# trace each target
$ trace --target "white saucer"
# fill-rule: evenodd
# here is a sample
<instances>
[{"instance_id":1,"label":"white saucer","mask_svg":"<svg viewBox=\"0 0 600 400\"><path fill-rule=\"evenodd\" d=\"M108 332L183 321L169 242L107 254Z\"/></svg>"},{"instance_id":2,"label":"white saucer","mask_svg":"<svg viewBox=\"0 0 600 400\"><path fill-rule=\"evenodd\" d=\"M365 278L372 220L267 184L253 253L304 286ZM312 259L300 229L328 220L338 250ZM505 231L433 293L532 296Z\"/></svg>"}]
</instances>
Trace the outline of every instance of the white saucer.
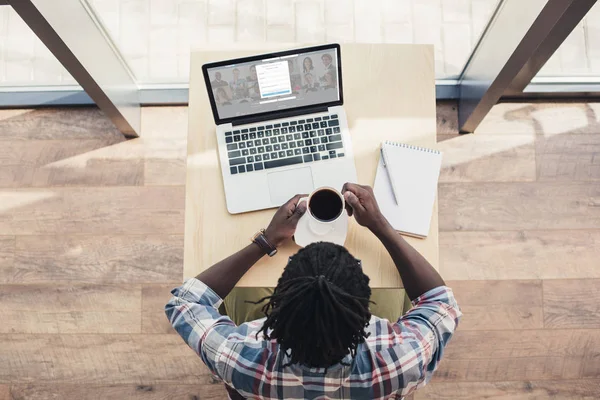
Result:
<instances>
[{"instance_id":1,"label":"white saucer","mask_svg":"<svg viewBox=\"0 0 600 400\"><path fill-rule=\"evenodd\" d=\"M311 228L312 217L310 216L308 211L302 216L298 223L294 237L295 243L302 247L305 247L310 244L316 242L331 242L343 246L346 239L348 228L348 216L344 209L341 216L335 221L330 224L330 229L326 232L315 232L315 229Z\"/></svg>"}]
</instances>

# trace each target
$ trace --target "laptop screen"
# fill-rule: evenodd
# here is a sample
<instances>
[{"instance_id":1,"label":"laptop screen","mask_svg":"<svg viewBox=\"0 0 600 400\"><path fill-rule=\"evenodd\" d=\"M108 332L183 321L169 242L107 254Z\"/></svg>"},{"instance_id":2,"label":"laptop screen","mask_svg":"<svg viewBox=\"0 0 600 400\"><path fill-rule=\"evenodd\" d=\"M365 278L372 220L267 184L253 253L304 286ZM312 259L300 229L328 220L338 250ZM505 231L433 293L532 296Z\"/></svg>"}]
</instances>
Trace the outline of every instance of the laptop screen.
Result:
<instances>
[{"instance_id":1,"label":"laptop screen","mask_svg":"<svg viewBox=\"0 0 600 400\"><path fill-rule=\"evenodd\" d=\"M256 60L257 61L237 63L206 69L210 86L209 93L212 97L220 120L288 109L334 102L340 100L338 65L339 61L337 48L333 47L324 50L301 52L293 54Z\"/></svg>"}]
</instances>

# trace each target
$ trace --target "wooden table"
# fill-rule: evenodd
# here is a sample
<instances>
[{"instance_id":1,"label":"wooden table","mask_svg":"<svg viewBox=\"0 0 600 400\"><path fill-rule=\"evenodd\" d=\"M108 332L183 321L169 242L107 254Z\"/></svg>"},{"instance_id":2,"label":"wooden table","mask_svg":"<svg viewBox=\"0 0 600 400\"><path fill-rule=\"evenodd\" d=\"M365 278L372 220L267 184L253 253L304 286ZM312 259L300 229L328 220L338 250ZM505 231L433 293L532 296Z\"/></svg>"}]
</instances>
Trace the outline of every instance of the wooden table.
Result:
<instances>
[{"instance_id":1,"label":"wooden table","mask_svg":"<svg viewBox=\"0 0 600 400\"><path fill-rule=\"evenodd\" d=\"M430 147L436 147L436 119L433 46L426 45L346 44L341 49L345 107L352 138L359 183L372 185L374 181L380 144L384 139ZM190 89L185 228L184 279L193 276L248 244L252 235L259 229L267 226L276 209L232 215L227 212L215 137L215 127L200 66L206 62L246 56L266 52L264 48L255 50L217 50L192 52ZM371 280L371 287L402 287L401 279L389 255L375 237L365 228L361 227L351 218L346 246L353 255L362 260L363 268ZM245 287L271 287L276 285L289 256L298 250L298 246L290 242L281 248L274 258L265 257L248 272L237 285ZM437 201L427 239L406 238L437 269L439 261Z\"/></svg>"}]
</instances>

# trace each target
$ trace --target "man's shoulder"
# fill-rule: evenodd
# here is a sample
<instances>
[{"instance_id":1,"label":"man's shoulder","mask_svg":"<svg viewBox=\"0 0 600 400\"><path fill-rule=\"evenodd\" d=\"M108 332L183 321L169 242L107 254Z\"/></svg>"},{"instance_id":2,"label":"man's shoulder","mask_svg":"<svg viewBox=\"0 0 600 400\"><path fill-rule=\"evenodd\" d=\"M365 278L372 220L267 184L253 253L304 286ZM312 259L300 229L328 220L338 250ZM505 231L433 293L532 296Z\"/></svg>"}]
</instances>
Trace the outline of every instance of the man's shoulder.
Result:
<instances>
[{"instance_id":1,"label":"man's shoulder","mask_svg":"<svg viewBox=\"0 0 600 400\"><path fill-rule=\"evenodd\" d=\"M369 335L368 339L372 342L374 340L381 337L387 336L394 333L393 325L396 321L390 321L386 319L378 317L379 316L372 315L369 324L366 328L366 331ZM367 344L369 341L367 339Z\"/></svg>"}]
</instances>

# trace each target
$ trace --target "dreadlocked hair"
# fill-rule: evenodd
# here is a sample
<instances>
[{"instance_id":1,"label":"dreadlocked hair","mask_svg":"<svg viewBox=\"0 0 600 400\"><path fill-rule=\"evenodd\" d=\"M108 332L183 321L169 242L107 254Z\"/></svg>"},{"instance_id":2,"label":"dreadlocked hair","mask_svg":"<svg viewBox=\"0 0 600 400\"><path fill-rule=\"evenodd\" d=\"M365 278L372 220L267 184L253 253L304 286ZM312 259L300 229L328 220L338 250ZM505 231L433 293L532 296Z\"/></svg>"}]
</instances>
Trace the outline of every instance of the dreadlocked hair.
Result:
<instances>
[{"instance_id":1,"label":"dreadlocked hair","mask_svg":"<svg viewBox=\"0 0 600 400\"><path fill-rule=\"evenodd\" d=\"M344 247L330 243L321 242L312 244L301 250L290 259L272 295L259 300L256 304L268 300L262 309L267 319L260 330L266 339L276 339L281 348L291 359L285 366L298 363L309 367L326 368L341 362L346 355L355 356L357 348L368 336L365 330L371 316L369 309L371 290L369 286L369 278L363 272L359 261L352 256Z\"/></svg>"}]
</instances>

